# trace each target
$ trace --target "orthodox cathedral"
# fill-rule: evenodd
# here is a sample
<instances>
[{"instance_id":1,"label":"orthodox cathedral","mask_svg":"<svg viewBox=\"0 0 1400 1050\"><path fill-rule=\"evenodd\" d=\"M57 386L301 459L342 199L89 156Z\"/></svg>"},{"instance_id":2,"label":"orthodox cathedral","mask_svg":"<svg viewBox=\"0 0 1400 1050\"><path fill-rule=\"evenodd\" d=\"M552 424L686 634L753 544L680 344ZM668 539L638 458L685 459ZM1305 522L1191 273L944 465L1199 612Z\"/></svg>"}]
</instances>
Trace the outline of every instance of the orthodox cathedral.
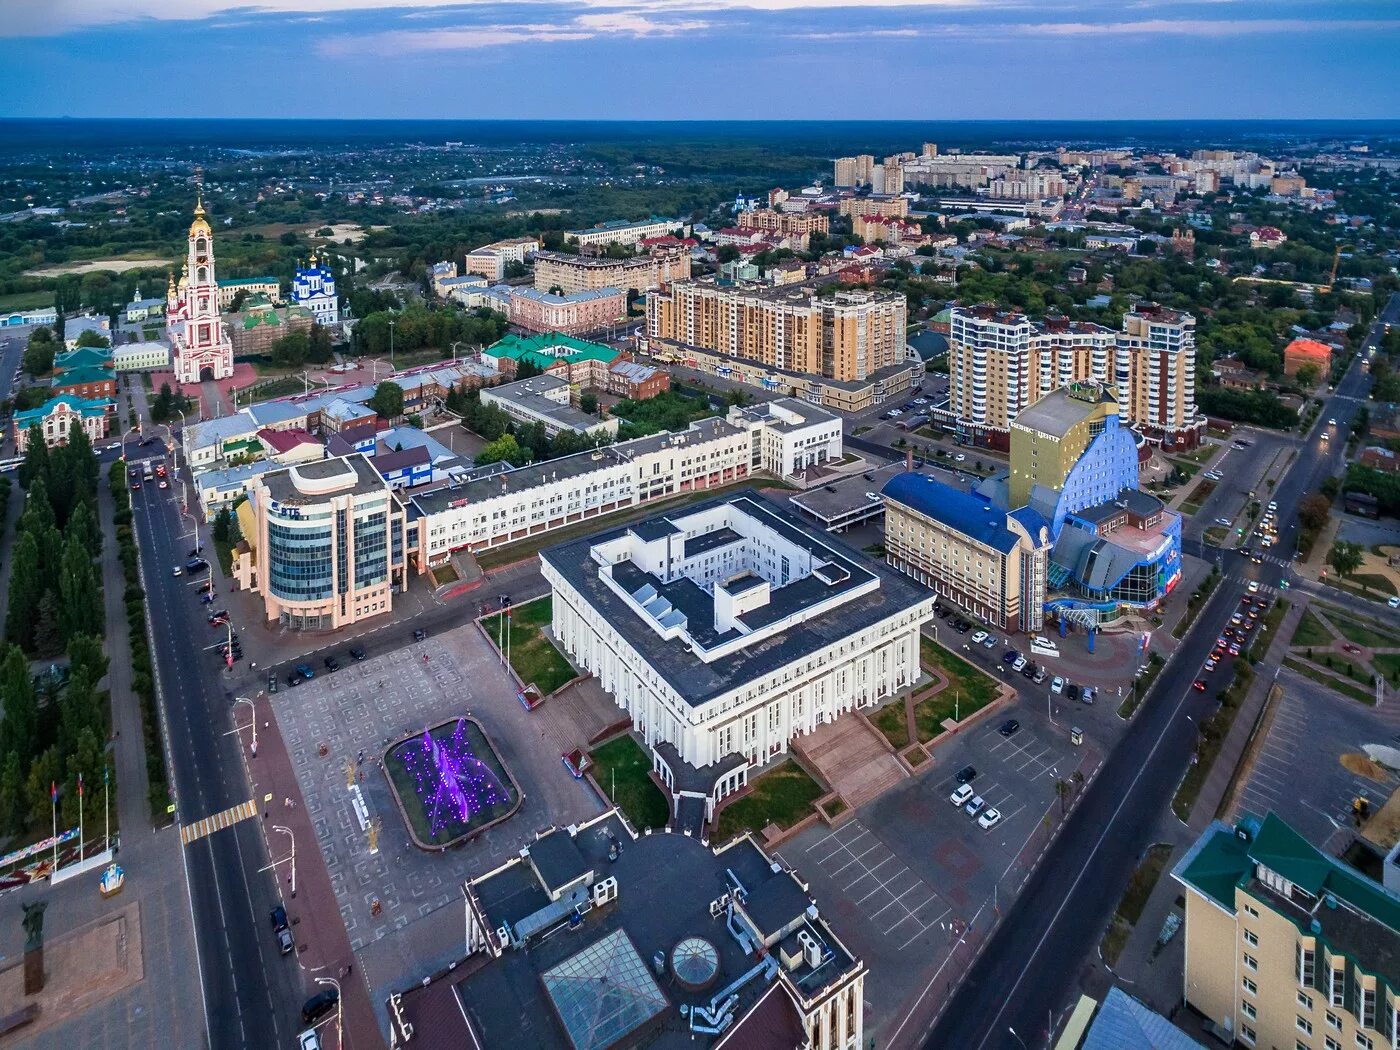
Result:
<instances>
[{"instance_id":1,"label":"orthodox cathedral","mask_svg":"<svg viewBox=\"0 0 1400 1050\"><path fill-rule=\"evenodd\" d=\"M178 383L190 383L228 378L233 375L233 347L227 327L220 317L211 228L206 220L201 197L198 201L188 235L188 255L177 287L172 273L167 290L166 331L171 346L174 371Z\"/></svg>"},{"instance_id":2,"label":"orthodox cathedral","mask_svg":"<svg viewBox=\"0 0 1400 1050\"><path fill-rule=\"evenodd\" d=\"M308 268L297 268L293 282L291 295L294 302L310 312L316 324L324 326L333 326L339 323L340 315L334 276L328 266L318 263L317 255L313 253L310 258Z\"/></svg>"}]
</instances>

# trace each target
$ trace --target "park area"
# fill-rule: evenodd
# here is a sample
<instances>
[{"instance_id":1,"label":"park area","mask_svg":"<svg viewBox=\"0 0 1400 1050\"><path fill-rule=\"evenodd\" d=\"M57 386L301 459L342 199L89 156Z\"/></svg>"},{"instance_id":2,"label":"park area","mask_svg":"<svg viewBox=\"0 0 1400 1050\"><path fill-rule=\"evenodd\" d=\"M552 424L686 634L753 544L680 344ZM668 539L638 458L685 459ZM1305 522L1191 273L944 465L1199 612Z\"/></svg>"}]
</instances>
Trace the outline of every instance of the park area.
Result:
<instances>
[{"instance_id":1,"label":"park area","mask_svg":"<svg viewBox=\"0 0 1400 1050\"><path fill-rule=\"evenodd\" d=\"M445 848L462 841L509 817L520 804L520 791L476 721L460 717L404 739L391 748L385 758L385 766L401 812L417 845L429 849Z\"/></svg>"},{"instance_id":2,"label":"park area","mask_svg":"<svg viewBox=\"0 0 1400 1050\"><path fill-rule=\"evenodd\" d=\"M718 815L713 834L714 841L723 842L746 831L759 835L770 823L784 831L814 812L815 801L825 793L822 787L792 759L787 759L772 769L750 781L748 793L725 806Z\"/></svg>"},{"instance_id":3,"label":"park area","mask_svg":"<svg viewBox=\"0 0 1400 1050\"><path fill-rule=\"evenodd\" d=\"M987 674L924 635L921 641L920 659L923 670L937 681L945 680L947 684L936 684L924 691L885 706L869 719L895 750L901 752L912 743L929 743L945 731L943 723L947 720L959 721L980 710L997 698L999 685ZM911 703L917 741L910 741L908 707Z\"/></svg>"},{"instance_id":4,"label":"park area","mask_svg":"<svg viewBox=\"0 0 1400 1050\"><path fill-rule=\"evenodd\" d=\"M547 696L576 677L574 669L545 632L552 619L552 599L547 595L541 598L512 608L503 629L500 612L482 620L482 627L503 652L509 654L509 662L523 684L536 686L542 696Z\"/></svg>"}]
</instances>

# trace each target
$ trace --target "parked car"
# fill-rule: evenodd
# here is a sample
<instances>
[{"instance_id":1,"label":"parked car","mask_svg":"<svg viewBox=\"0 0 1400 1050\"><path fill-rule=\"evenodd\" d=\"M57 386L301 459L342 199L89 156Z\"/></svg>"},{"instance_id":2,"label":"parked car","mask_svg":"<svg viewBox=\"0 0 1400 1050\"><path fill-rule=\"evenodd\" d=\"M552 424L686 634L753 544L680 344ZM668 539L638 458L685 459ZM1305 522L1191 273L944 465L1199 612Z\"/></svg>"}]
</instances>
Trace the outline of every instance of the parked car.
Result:
<instances>
[{"instance_id":1,"label":"parked car","mask_svg":"<svg viewBox=\"0 0 1400 1050\"><path fill-rule=\"evenodd\" d=\"M959 770L955 776L955 780L960 784L968 784L977 777L977 771L974 766L968 765Z\"/></svg>"},{"instance_id":2,"label":"parked car","mask_svg":"<svg viewBox=\"0 0 1400 1050\"><path fill-rule=\"evenodd\" d=\"M1007 719L999 728L999 733L1004 737L1009 737L1015 734L1019 730L1020 726L1019 722L1014 719Z\"/></svg>"},{"instance_id":3,"label":"parked car","mask_svg":"<svg viewBox=\"0 0 1400 1050\"><path fill-rule=\"evenodd\" d=\"M1042 666L1036 665L1034 674L1032 676L1032 680L1038 684L1044 682L1048 676L1048 671Z\"/></svg>"},{"instance_id":4,"label":"parked car","mask_svg":"<svg viewBox=\"0 0 1400 1050\"><path fill-rule=\"evenodd\" d=\"M183 571L180 566L174 566L172 574L175 578L181 576Z\"/></svg>"},{"instance_id":5,"label":"parked car","mask_svg":"<svg viewBox=\"0 0 1400 1050\"><path fill-rule=\"evenodd\" d=\"M287 683L289 687L294 688L299 685L302 680L301 676L294 671L287 674Z\"/></svg>"},{"instance_id":6,"label":"parked car","mask_svg":"<svg viewBox=\"0 0 1400 1050\"><path fill-rule=\"evenodd\" d=\"M340 668L340 664L333 655L326 657L323 662L328 671L334 672Z\"/></svg>"},{"instance_id":7,"label":"parked car","mask_svg":"<svg viewBox=\"0 0 1400 1050\"><path fill-rule=\"evenodd\" d=\"M1077 701L1081 698L1082 689L1075 683L1069 683L1066 688L1066 696L1072 701Z\"/></svg>"},{"instance_id":8,"label":"parked car","mask_svg":"<svg viewBox=\"0 0 1400 1050\"><path fill-rule=\"evenodd\" d=\"M950 803L957 807L965 805L973 796L975 792L971 785L967 784L962 784L954 790L949 799Z\"/></svg>"},{"instance_id":9,"label":"parked car","mask_svg":"<svg viewBox=\"0 0 1400 1050\"><path fill-rule=\"evenodd\" d=\"M298 1039L297 1050L323 1050L318 1034L315 1029L308 1029L299 1034Z\"/></svg>"},{"instance_id":10,"label":"parked car","mask_svg":"<svg viewBox=\"0 0 1400 1050\"><path fill-rule=\"evenodd\" d=\"M1387 606L1392 609L1400 608L1400 596L1392 596L1387 599Z\"/></svg>"},{"instance_id":11,"label":"parked car","mask_svg":"<svg viewBox=\"0 0 1400 1050\"><path fill-rule=\"evenodd\" d=\"M989 830L998 824L1001 819L1001 815L996 808L987 808L978 819L978 825L985 830Z\"/></svg>"},{"instance_id":12,"label":"parked car","mask_svg":"<svg viewBox=\"0 0 1400 1050\"><path fill-rule=\"evenodd\" d=\"M979 644L984 641L987 636L987 632L983 630L979 630L972 635L971 641L975 644Z\"/></svg>"},{"instance_id":13,"label":"parked car","mask_svg":"<svg viewBox=\"0 0 1400 1050\"><path fill-rule=\"evenodd\" d=\"M366 659L366 651L360 645L354 645L349 650L349 654L352 659L357 662Z\"/></svg>"},{"instance_id":14,"label":"parked car","mask_svg":"<svg viewBox=\"0 0 1400 1050\"><path fill-rule=\"evenodd\" d=\"M295 672L303 678L309 680L314 678L314 671L308 664L300 663L294 668Z\"/></svg>"},{"instance_id":15,"label":"parked car","mask_svg":"<svg viewBox=\"0 0 1400 1050\"><path fill-rule=\"evenodd\" d=\"M993 635L989 635L982 643L985 648L990 649L994 648L997 643L997 638Z\"/></svg>"},{"instance_id":16,"label":"parked car","mask_svg":"<svg viewBox=\"0 0 1400 1050\"><path fill-rule=\"evenodd\" d=\"M1081 690L1080 701L1086 704L1093 704L1096 698L1097 693L1095 688L1086 686Z\"/></svg>"},{"instance_id":17,"label":"parked car","mask_svg":"<svg viewBox=\"0 0 1400 1050\"><path fill-rule=\"evenodd\" d=\"M277 675L273 674L268 676L267 681L267 692L270 694L275 694L278 690L278 680Z\"/></svg>"},{"instance_id":18,"label":"parked car","mask_svg":"<svg viewBox=\"0 0 1400 1050\"><path fill-rule=\"evenodd\" d=\"M1027 663L1021 670L1023 677L1033 680L1040 669L1035 663Z\"/></svg>"},{"instance_id":19,"label":"parked car","mask_svg":"<svg viewBox=\"0 0 1400 1050\"><path fill-rule=\"evenodd\" d=\"M1012 649L1006 651L1003 656L1003 662L1009 665L1012 663L1022 655L1016 650Z\"/></svg>"},{"instance_id":20,"label":"parked car","mask_svg":"<svg viewBox=\"0 0 1400 1050\"><path fill-rule=\"evenodd\" d=\"M964 806L964 811L968 816L975 817L985 806L985 801L979 796L974 795Z\"/></svg>"},{"instance_id":21,"label":"parked car","mask_svg":"<svg viewBox=\"0 0 1400 1050\"><path fill-rule=\"evenodd\" d=\"M1018 671L1022 670L1026 665L1028 661L1024 656L1018 654L1016 658L1012 663L1011 666L1013 670Z\"/></svg>"},{"instance_id":22,"label":"parked car","mask_svg":"<svg viewBox=\"0 0 1400 1050\"><path fill-rule=\"evenodd\" d=\"M227 618L229 614L227 609L221 609L221 610L210 612L207 617L208 623L212 626L217 620Z\"/></svg>"},{"instance_id":23,"label":"parked car","mask_svg":"<svg viewBox=\"0 0 1400 1050\"><path fill-rule=\"evenodd\" d=\"M279 904L270 910L270 919L274 930L285 928L288 926L288 922L285 907Z\"/></svg>"},{"instance_id":24,"label":"parked car","mask_svg":"<svg viewBox=\"0 0 1400 1050\"><path fill-rule=\"evenodd\" d=\"M1059 676L1055 676L1051 681L1050 692L1059 695L1063 691L1065 684L1064 679Z\"/></svg>"},{"instance_id":25,"label":"parked car","mask_svg":"<svg viewBox=\"0 0 1400 1050\"><path fill-rule=\"evenodd\" d=\"M1202 679L1198 679L1193 682L1193 689L1203 692L1207 689L1207 683Z\"/></svg>"},{"instance_id":26,"label":"parked car","mask_svg":"<svg viewBox=\"0 0 1400 1050\"><path fill-rule=\"evenodd\" d=\"M307 1000L302 1008L302 1018L304 1023L310 1024L315 1022L335 1008L338 1002L339 994L335 989L331 988L321 992Z\"/></svg>"},{"instance_id":27,"label":"parked car","mask_svg":"<svg viewBox=\"0 0 1400 1050\"><path fill-rule=\"evenodd\" d=\"M413 638L415 642L420 642L425 640L427 636L427 632L423 629L419 628L414 630Z\"/></svg>"}]
</instances>

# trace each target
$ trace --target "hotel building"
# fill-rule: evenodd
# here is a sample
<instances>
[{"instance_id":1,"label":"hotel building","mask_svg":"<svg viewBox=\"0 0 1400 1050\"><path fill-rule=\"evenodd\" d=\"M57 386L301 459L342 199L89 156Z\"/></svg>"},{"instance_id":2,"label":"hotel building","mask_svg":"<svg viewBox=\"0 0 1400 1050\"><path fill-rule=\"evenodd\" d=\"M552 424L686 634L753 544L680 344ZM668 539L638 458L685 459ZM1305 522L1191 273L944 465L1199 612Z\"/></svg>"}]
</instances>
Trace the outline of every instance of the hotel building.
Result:
<instances>
[{"instance_id":1,"label":"hotel building","mask_svg":"<svg viewBox=\"0 0 1400 1050\"><path fill-rule=\"evenodd\" d=\"M859 381L904 360L907 302L903 295L885 291L847 290L831 292L798 285L775 288L735 284L711 278L679 283L647 296L647 331L650 338L668 340L777 368L844 381Z\"/></svg>"},{"instance_id":2,"label":"hotel building","mask_svg":"<svg viewBox=\"0 0 1400 1050\"><path fill-rule=\"evenodd\" d=\"M631 719L633 728L649 747L671 749L676 762L698 769L735 760L742 767L761 765L787 750L791 740L851 710L872 706L919 677L919 626L932 615L935 596L749 491L678 510L541 551L541 572L553 588L553 635L579 668L593 673Z\"/></svg>"}]
</instances>

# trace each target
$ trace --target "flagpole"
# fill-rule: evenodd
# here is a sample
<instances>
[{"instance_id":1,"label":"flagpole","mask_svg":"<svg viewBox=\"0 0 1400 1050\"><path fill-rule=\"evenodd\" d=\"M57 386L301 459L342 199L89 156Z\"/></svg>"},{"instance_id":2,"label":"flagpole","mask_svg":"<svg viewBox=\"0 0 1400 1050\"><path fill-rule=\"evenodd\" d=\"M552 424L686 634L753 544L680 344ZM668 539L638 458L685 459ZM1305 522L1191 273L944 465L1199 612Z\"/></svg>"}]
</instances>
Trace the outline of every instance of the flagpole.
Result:
<instances>
[{"instance_id":1,"label":"flagpole","mask_svg":"<svg viewBox=\"0 0 1400 1050\"><path fill-rule=\"evenodd\" d=\"M79 838L80 852L80 865L85 858L83 813L84 795L82 775L81 770L78 774L78 792L80 808Z\"/></svg>"},{"instance_id":2,"label":"flagpole","mask_svg":"<svg viewBox=\"0 0 1400 1050\"><path fill-rule=\"evenodd\" d=\"M104 843L107 850L111 850L110 827L110 800L109 777L109 769L104 764L104 796L105 830Z\"/></svg>"},{"instance_id":3,"label":"flagpole","mask_svg":"<svg viewBox=\"0 0 1400 1050\"><path fill-rule=\"evenodd\" d=\"M56 782L51 781L51 800L52 822L53 848L53 869L55 874L58 869L58 845L56 815L56 807L57 795Z\"/></svg>"}]
</instances>

